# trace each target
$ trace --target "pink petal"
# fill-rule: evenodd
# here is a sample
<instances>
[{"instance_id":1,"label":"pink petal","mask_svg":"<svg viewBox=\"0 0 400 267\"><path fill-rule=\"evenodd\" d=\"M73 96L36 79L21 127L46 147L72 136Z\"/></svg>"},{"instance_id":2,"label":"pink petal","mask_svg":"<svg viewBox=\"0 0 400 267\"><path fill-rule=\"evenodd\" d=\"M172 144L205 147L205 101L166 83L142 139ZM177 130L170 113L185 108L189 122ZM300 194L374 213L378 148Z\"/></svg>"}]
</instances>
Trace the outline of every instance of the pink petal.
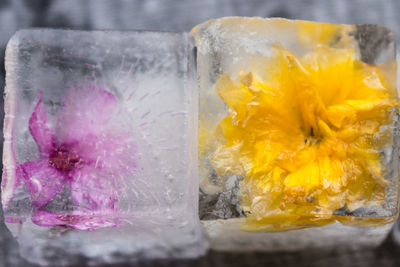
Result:
<instances>
[{"instance_id":1,"label":"pink petal","mask_svg":"<svg viewBox=\"0 0 400 267\"><path fill-rule=\"evenodd\" d=\"M84 160L85 164L89 165L94 168L106 173L110 176L119 177L127 175L132 175L136 167L136 148L132 134L120 129L115 128L99 133L95 136L85 136L81 141L74 144L73 147L77 154Z\"/></svg>"},{"instance_id":2,"label":"pink petal","mask_svg":"<svg viewBox=\"0 0 400 267\"><path fill-rule=\"evenodd\" d=\"M108 175L108 174L90 166L85 166L75 171L71 176L70 189L72 198L76 206L77 206L75 210L88 211L102 211L111 212L116 211L116 206L120 192L119 187L120 189L119 177Z\"/></svg>"},{"instance_id":3,"label":"pink petal","mask_svg":"<svg viewBox=\"0 0 400 267\"><path fill-rule=\"evenodd\" d=\"M5 217L4 220L5 218L5 222L10 223L17 223L21 224L25 222L26 220L26 218L12 217Z\"/></svg>"},{"instance_id":4,"label":"pink petal","mask_svg":"<svg viewBox=\"0 0 400 267\"><path fill-rule=\"evenodd\" d=\"M111 93L99 87L90 84L88 85L71 88L66 98L60 113L57 128L57 133L60 138L60 143L73 143L77 141L80 142L82 138L99 133L107 123L115 110L117 106L117 98Z\"/></svg>"},{"instance_id":5,"label":"pink petal","mask_svg":"<svg viewBox=\"0 0 400 267\"><path fill-rule=\"evenodd\" d=\"M74 211L70 214L59 214L47 211L43 211L39 210L34 212L31 219L36 224L40 226L67 226L72 227L76 229L88 231L94 230L99 228L108 227L117 227L120 223L120 218L112 216L114 214L106 214L102 213L100 214L81 212Z\"/></svg>"},{"instance_id":6,"label":"pink petal","mask_svg":"<svg viewBox=\"0 0 400 267\"><path fill-rule=\"evenodd\" d=\"M49 125L46 112L42 102L42 95L40 95L38 102L29 120L29 129L33 138L36 142L39 148L39 150L43 155L43 153L47 154L53 149L55 142L55 134L53 129Z\"/></svg>"},{"instance_id":7,"label":"pink petal","mask_svg":"<svg viewBox=\"0 0 400 267\"><path fill-rule=\"evenodd\" d=\"M60 193L67 180L67 178L60 172L51 166L49 164L47 160L40 160L38 161L26 162L20 165L21 174L26 184L32 201L32 205L38 207L42 207L46 205L55 198L56 195Z\"/></svg>"}]
</instances>

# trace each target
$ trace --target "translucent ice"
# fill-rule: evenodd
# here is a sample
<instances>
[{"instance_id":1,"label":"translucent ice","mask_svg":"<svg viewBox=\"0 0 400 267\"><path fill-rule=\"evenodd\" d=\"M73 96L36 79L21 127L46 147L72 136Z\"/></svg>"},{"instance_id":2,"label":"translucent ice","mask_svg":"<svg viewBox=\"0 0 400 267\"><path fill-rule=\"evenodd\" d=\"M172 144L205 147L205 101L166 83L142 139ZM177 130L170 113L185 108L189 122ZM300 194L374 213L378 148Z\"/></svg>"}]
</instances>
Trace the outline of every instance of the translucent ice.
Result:
<instances>
[{"instance_id":1,"label":"translucent ice","mask_svg":"<svg viewBox=\"0 0 400 267\"><path fill-rule=\"evenodd\" d=\"M18 239L22 255L29 260L41 264L72 264L77 256L86 258L90 261L111 262L135 260L141 257L195 257L205 252L205 246L197 216L198 204L196 116L196 95L194 91L192 46L188 34L178 33L47 30L21 30L9 42L6 54L6 78L4 164L2 187L2 202L8 227Z\"/></svg>"},{"instance_id":2,"label":"translucent ice","mask_svg":"<svg viewBox=\"0 0 400 267\"><path fill-rule=\"evenodd\" d=\"M195 27L192 32L198 49L199 116L200 217L216 249L240 249L245 244L247 249L275 250L322 246L342 243L375 245L385 237L391 225L373 229L344 226L334 221L355 225L380 225L394 222L398 212L398 142L395 44L391 30L375 25L339 25L279 19L241 18L224 18L209 21ZM323 225L325 227L284 233L248 233L243 231L271 231L290 230ZM358 235L368 235L370 239L358 239Z\"/></svg>"}]
</instances>

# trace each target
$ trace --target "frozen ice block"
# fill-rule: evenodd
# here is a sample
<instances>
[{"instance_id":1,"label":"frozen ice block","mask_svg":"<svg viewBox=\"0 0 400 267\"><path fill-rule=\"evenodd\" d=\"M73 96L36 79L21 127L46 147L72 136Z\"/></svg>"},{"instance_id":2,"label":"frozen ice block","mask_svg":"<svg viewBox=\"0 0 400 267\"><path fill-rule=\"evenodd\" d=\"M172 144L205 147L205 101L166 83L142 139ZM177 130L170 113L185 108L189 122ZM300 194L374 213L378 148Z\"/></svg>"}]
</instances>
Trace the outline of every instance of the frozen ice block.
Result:
<instances>
[{"instance_id":1,"label":"frozen ice block","mask_svg":"<svg viewBox=\"0 0 400 267\"><path fill-rule=\"evenodd\" d=\"M6 53L6 76L4 166L2 185L2 202L7 226L18 239L21 253L28 261L51 266L78 263L74 261L85 259L90 263L135 261L142 258L193 257L203 254L206 248L198 218L197 129L196 105L197 99L194 83L193 45L187 33L170 33L135 31L83 31L36 29L17 32L9 42Z\"/></svg>"},{"instance_id":2,"label":"frozen ice block","mask_svg":"<svg viewBox=\"0 0 400 267\"><path fill-rule=\"evenodd\" d=\"M195 27L192 31L197 49L197 65L199 89L199 109L200 219L210 238L212 248L227 250L293 250L340 245L349 246L377 246L385 237L398 215L398 101L396 85L395 39L389 29L376 25L339 25L282 19L242 18L231 17L208 21Z\"/></svg>"}]
</instances>

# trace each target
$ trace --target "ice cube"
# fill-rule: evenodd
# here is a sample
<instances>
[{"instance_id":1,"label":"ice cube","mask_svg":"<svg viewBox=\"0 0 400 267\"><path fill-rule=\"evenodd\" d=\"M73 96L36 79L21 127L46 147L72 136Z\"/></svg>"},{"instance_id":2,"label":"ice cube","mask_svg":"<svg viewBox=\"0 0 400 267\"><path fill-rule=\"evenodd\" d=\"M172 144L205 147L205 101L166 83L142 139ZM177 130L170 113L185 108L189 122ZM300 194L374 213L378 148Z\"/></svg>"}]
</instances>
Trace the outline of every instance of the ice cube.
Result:
<instances>
[{"instance_id":1,"label":"ice cube","mask_svg":"<svg viewBox=\"0 0 400 267\"><path fill-rule=\"evenodd\" d=\"M244 18L231 17L211 20L197 26L192 31L197 49L197 65L199 89L199 105L200 219L211 239L211 247L224 250L294 250L334 245L362 245L375 246L385 238L398 213L398 100L396 86L395 38L389 29L376 25L339 25L282 19ZM295 229L303 230L276 233L267 233ZM302 229L310 226L322 226L317 228ZM363 228L358 226L378 226Z\"/></svg>"},{"instance_id":2,"label":"ice cube","mask_svg":"<svg viewBox=\"0 0 400 267\"><path fill-rule=\"evenodd\" d=\"M35 29L18 31L8 43L6 55L6 78L4 164L2 187L2 200L7 226L18 239L22 256L33 262L50 266L76 263L79 258L91 262L124 262L141 258L194 257L205 253L206 246L198 219L197 140L196 96L193 75L194 68L193 45L187 33L171 33L136 31L85 31Z\"/></svg>"}]
</instances>

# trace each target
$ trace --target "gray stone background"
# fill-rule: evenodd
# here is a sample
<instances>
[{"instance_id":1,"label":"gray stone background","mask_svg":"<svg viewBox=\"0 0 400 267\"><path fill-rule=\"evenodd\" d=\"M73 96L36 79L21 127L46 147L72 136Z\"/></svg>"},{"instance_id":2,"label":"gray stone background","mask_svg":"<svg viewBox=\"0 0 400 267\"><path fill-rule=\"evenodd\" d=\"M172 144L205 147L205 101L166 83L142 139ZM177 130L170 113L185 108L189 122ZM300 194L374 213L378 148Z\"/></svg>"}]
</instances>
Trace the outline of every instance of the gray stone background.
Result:
<instances>
[{"instance_id":1,"label":"gray stone background","mask_svg":"<svg viewBox=\"0 0 400 267\"><path fill-rule=\"evenodd\" d=\"M136 29L182 31L188 31L195 25L211 18L226 16L254 16L312 20L336 23L358 23L381 24L389 27L395 32L398 42L400 37L400 1L394 0L282 0L275 1L266 0L153 0L0 0L0 89L4 88L4 51L7 42L14 32L20 29L34 27L57 27L87 29ZM400 228L398 224L381 247L373 250L336 248L323 251L307 251L292 253L231 253L211 252L206 256L196 260L186 261L161 261L139 262L135 264L115 265L108 266L208 266L301 266L400 266ZM20 266L29 267L34 266L19 257L17 244L3 223L3 215L0 207L0 267L9 267ZM1 113L3 109L3 102L1 97L0 106ZM83 259L81 266L87 266ZM0 148L2 152L2 142Z\"/></svg>"}]
</instances>

